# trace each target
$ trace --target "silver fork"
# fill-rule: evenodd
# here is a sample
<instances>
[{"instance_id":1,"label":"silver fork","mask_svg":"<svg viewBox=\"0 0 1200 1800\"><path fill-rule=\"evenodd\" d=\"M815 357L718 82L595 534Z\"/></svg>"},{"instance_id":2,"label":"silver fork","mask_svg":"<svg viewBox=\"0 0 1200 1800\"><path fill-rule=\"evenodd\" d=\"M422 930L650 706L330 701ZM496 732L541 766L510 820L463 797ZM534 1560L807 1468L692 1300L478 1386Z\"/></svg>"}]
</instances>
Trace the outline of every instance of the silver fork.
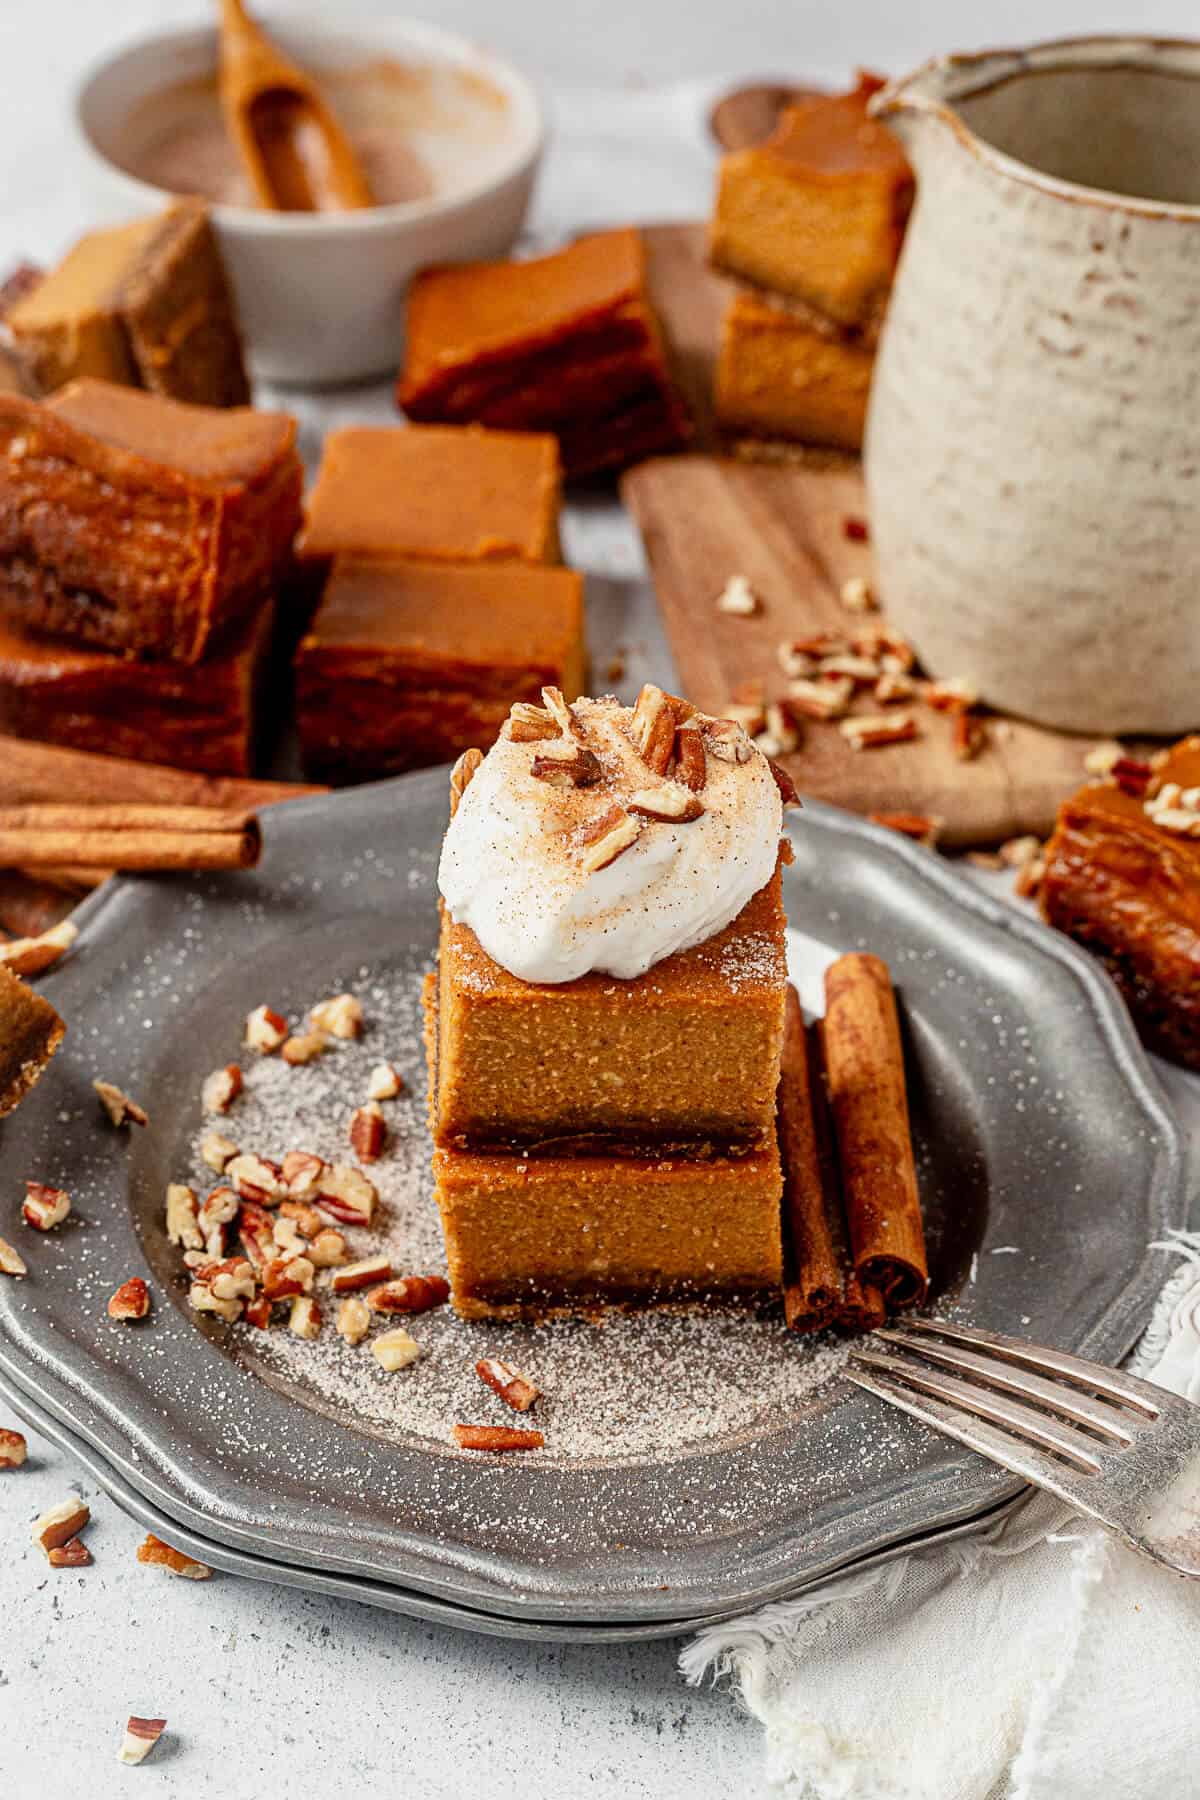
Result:
<instances>
[{"instance_id":1,"label":"silver fork","mask_svg":"<svg viewBox=\"0 0 1200 1800\"><path fill-rule=\"evenodd\" d=\"M1134 1550L1186 1576L1200 1579L1200 1407L1144 1380L1053 1349L1035 1347L1014 1338L936 1320L914 1318L899 1326L880 1329L854 1351L846 1372L854 1382L1070 1504L1073 1509L1092 1518ZM881 1339L890 1349L873 1347Z\"/></svg>"}]
</instances>

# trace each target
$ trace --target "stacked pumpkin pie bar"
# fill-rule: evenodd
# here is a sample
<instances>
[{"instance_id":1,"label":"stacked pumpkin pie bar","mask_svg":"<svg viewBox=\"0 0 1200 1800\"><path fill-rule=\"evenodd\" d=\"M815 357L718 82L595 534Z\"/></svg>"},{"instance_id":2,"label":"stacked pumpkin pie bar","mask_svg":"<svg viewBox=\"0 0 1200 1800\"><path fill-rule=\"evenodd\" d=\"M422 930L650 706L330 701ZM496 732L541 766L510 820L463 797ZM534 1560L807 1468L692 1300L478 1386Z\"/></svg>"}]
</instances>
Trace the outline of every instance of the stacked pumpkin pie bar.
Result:
<instances>
[{"instance_id":1,"label":"stacked pumpkin pie bar","mask_svg":"<svg viewBox=\"0 0 1200 1800\"><path fill-rule=\"evenodd\" d=\"M784 1026L786 971L780 872L782 798L772 767L736 724L709 718L651 686L631 709L610 698L570 705L548 688L540 705L517 704L486 759L474 750L458 763L440 874L442 905L437 972L427 980L426 1007L435 1174L455 1306L463 1316L520 1317L618 1304L766 1296L780 1287L782 1178L774 1119Z\"/></svg>"},{"instance_id":2,"label":"stacked pumpkin pie bar","mask_svg":"<svg viewBox=\"0 0 1200 1800\"><path fill-rule=\"evenodd\" d=\"M897 139L868 115L868 102L884 83L866 74L847 95L808 95L784 111L773 135L762 144L735 151L722 160L709 252L714 265L745 283L725 315L716 379L715 406L722 425L752 435L799 440L854 451L860 450L880 320L885 309L913 192L912 174Z\"/></svg>"}]
</instances>

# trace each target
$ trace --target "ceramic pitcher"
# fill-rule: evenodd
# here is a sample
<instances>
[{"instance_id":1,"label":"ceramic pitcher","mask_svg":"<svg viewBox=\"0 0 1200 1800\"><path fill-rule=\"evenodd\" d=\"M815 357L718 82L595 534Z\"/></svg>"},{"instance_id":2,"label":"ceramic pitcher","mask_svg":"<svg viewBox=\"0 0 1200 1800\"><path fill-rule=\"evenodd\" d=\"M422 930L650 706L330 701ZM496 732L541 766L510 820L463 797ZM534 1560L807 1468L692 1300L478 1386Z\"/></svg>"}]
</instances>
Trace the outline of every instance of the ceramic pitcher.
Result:
<instances>
[{"instance_id":1,"label":"ceramic pitcher","mask_svg":"<svg viewBox=\"0 0 1200 1800\"><path fill-rule=\"evenodd\" d=\"M864 459L883 604L934 674L972 679L988 703L1058 727L1098 733L1180 732L1200 725L1200 44L1106 37L1045 44L1028 50L937 59L880 93L873 109L905 142L919 188L881 343L868 420Z\"/></svg>"}]
</instances>

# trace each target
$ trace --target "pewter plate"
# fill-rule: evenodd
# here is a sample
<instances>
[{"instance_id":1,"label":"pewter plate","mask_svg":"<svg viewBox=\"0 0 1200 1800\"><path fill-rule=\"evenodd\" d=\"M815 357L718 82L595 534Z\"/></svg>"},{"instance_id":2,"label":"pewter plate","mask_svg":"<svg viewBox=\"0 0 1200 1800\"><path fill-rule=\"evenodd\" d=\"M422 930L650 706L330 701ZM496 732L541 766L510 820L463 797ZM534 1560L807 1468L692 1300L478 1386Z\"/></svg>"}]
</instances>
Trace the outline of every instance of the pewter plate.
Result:
<instances>
[{"instance_id":1,"label":"pewter plate","mask_svg":"<svg viewBox=\"0 0 1200 1800\"><path fill-rule=\"evenodd\" d=\"M531 1457L478 1460L452 1448L447 1415L431 1423L427 1397L470 1352L552 1362L567 1341L522 1327L470 1327L427 1314L429 1383L415 1387L424 1367L356 1389L251 1344L252 1333L194 1319L159 1219L164 1184L190 1165L202 1075L235 1054L242 1015L264 998L296 1017L319 994L347 986L408 995L434 950L434 869L445 813L444 771L281 807L267 816L265 861L251 876L119 881L84 907L77 950L44 985L71 1028L53 1071L0 1134L6 1174L0 1233L21 1237L31 1278L0 1283L0 1366L36 1401L43 1383L65 1397L73 1428L135 1493L200 1537L293 1568L385 1584L512 1620L623 1626L688 1621L757 1604L903 1539L971 1519L1014 1492L1013 1480L840 1380L831 1347L789 1340L773 1320L691 1322L691 1363L663 1362L664 1394L653 1391L656 1362L628 1354L661 1327L618 1321L581 1340L601 1366L627 1371L646 1408L689 1418L687 1430L648 1442L615 1386L547 1389L547 1449ZM814 805L798 821L786 904L810 957L867 945L890 961L901 996L936 1304L971 1322L1116 1361L1145 1324L1157 1285L1158 1259L1145 1245L1184 1216L1182 1143L1111 986L1081 954L1001 901L988 900L927 854L846 815ZM62 1230L38 1240L15 1220L24 1175L70 1187L78 1211ZM151 1109L151 1128L128 1137L107 1130L89 1088L94 1074L121 1081ZM158 1304L144 1327L117 1329L103 1316L106 1295L139 1268L151 1276ZM415 1013L407 1007L377 1049L417 1072ZM418 1107L409 1107L407 1155L424 1164ZM712 1368L734 1370L732 1393L712 1388Z\"/></svg>"}]
</instances>

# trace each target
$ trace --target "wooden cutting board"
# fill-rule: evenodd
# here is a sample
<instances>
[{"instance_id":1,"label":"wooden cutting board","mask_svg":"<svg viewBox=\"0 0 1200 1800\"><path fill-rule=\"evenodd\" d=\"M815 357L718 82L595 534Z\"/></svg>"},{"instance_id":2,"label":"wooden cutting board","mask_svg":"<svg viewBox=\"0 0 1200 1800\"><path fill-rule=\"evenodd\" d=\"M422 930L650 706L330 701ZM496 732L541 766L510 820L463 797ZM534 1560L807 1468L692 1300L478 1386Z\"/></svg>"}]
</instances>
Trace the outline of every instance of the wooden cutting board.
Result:
<instances>
[{"instance_id":1,"label":"wooden cutting board","mask_svg":"<svg viewBox=\"0 0 1200 1800\"><path fill-rule=\"evenodd\" d=\"M846 539L845 520L867 516L858 460L833 453L752 461L722 443L711 409L712 373L721 317L732 287L704 264L704 227L678 224L647 229L650 278L679 381L697 420L697 453L654 459L626 472L621 495L640 528L682 689L702 709L719 713L743 683L763 679L769 698L786 691L776 652L780 641L821 631L847 633L881 622L881 615L848 614L838 595L850 575L873 576L869 546ZM785 760L800 790L859 812L904 810L941 816L944 843L961 846L988 844L1025 832L1048 833L1057 805L1084 780L1083 758L1093 741L989 715L987 745L975 760L963 763L952 754L948 719L917 703L912 709L922 735L908 744L854 751L834 725L809 724L798 753ZM730 575L745 575L762 603L755 616L718 614L714 601Z\"/></svg>"}]
</instances>

